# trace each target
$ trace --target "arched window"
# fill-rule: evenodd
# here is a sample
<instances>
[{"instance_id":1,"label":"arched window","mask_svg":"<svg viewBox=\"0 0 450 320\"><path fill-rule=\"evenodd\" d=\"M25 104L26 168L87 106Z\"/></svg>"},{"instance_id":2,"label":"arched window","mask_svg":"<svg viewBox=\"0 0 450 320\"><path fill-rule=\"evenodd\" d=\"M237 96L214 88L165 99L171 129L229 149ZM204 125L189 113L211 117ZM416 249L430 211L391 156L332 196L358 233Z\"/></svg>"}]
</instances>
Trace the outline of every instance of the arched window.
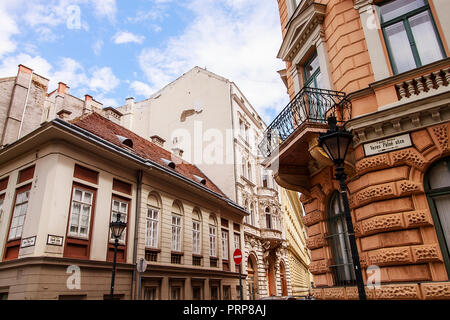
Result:
<instances>
[{"instance_id":1,"label":"arched window","mask_svg":"<svg viewBox=\"0 0 450 320\"><path fill-rule=\"evenodd\" d=\"M270 209L269 207L266 207L265 211L266 221L266 228L268 229L272 229L272 219Z\"/></svg>"},{"instance_id":2,"label":"arched window","mask_svg":"<svg viewBox=\"0 0 450 320\"><path fill-rule=\"evenodd\" d=\"M201 253L201 215L200 210L196 208L196 209L193 210L192 217L192 239L193 245L192 249L194 254L200 255Z\"/></svg>"},{"instance_id":3,"label":"arched window","mask_svg":"<svg viewBox=\"0 0 450 320\"><path fill-rule=\"evenodd\" d=\"M161 210L160 203L157 196L154 194L149 194L147 201L147 205L146 228L146 247L154 248L158 248L158 233L160 213Z\"/></svg>"},{"instance_id":4,"label":"arched window","mask_svg":"<svg viewBox=\"0 0 450 320\"><path fill-rule=\"evenodd\" d=\"M335 191L330 199L328 211L328 219L329 229L333 253L333 264L331 267L333 270L335 285L353 285L355 282L355 278L351 256L348 235L342 198L339 192Z\"/></svg>"},{"instance_id":5,"label":"arched window","mask_svg":"<svg viewBox=\"0 0 450 320\"><path fill-rule=\"evenodd\" d=\"M440 245L448 275L450 276L450 196L450 157L447 157L432 165L426 174L424 183L430 209L432 213L438 239Z\"/></svg>"}]
</instances>

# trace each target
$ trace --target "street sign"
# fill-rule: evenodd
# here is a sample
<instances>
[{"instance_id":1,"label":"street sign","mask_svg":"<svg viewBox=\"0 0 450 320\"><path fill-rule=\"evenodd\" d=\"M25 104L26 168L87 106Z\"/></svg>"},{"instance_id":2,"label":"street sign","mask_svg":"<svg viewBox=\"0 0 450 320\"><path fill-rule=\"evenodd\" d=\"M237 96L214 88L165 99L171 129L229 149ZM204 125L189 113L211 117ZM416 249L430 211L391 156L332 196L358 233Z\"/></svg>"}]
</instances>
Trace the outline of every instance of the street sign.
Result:
<instances>
[{"instance_id":1,"label":"street sign","mask_svg":"<svg viewBox=\"0 0 450 320\"><path fill-rule=\"evenodd\" d=\"M145 272L148 263L147 262L145 259L141 258L138 263L137 265L137 269L139 273Z\"/></svg>"},{"instance_id":2,"label":"street sign","mask_svg":"<svg viewBox=\"0 0 450 320\"><path fill-rule=\"evenodd\" d=\"M233 254L233 257L235 264L240 265L242 260L242 253L240 249L236 249Z\"/></svg>"}]
</instances>

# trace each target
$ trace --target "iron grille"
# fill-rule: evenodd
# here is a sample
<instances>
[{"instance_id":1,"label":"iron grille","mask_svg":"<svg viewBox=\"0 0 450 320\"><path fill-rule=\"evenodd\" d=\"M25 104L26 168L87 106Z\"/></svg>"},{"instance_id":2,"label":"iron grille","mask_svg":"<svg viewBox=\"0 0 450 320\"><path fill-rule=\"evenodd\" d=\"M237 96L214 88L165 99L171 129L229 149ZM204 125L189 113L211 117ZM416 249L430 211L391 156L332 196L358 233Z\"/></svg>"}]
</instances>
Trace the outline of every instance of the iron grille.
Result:
<instances>
[{"instance_id":1,"label":"iron grille","mask_svg":"<svg viewBox=\"0 0 450 320\"><path fill-rule=\"evenodd\" d=\"M351 102L347 100L345 93L331 90L305 87L304 86L272 122L264 132L263 138L258 147L263 156L267 157L299 127L306 123L321 123L326 124L329 116L334 115L337 119L339 123L343 124L351 118Z\"/></svg>"}]
</instances>

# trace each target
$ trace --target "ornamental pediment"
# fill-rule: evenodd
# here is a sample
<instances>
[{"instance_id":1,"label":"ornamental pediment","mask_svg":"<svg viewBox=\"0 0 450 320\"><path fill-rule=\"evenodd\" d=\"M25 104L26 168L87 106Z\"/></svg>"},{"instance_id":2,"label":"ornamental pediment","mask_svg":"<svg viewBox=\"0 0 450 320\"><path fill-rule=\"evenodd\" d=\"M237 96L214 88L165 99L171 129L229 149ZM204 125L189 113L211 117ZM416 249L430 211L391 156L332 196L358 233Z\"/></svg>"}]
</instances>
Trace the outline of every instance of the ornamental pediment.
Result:
<instances>
[{"instance_id":1,"label":"ornamental pediment","mask_svg":"<svg viewBox=\"0 0 450 320\"><path fill-rule=\"evenodd\" d=\"M307 1L304 6L297 9L287 26L287 31L277 56L284 61L291 61L311 35L318 25L322 24L325 17L326 5Z\"/></svg>"}]
</instances>

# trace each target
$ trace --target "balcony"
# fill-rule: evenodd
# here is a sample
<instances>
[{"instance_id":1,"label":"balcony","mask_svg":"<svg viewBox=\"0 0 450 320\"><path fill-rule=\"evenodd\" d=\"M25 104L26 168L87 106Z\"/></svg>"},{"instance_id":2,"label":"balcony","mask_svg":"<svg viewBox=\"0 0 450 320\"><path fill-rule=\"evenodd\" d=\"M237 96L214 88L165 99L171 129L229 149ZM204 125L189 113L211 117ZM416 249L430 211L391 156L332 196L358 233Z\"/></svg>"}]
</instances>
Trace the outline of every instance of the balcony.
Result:
<instances>
[{"instance_id":1,"label":"balcony","mask_svg":"<svg viewBox=\"0 0 450 320\"><path fill-rule=\"evenodd\" d=\"M268 242L270 245L270 249L279 245L282 241L282 233L280 230L272 229L261 229L261 237L263 240L264 241L268 241Z\"/></svg>"},{"instance_id":2,"label":"balcony","mask_svg":"<svg viewBox=\"0 0 450 320\"><path fill-rule=\"evenodd\" d=\"M344 92L304 87L288 104L267 128L259 145L258 149L265 158L262 165L273 170L275 179L279 185L285 188L309 194L309 184L310 168L329 161L317 146L317 138L319 133L327 131L327 118L332 115L337 118L338 124L342 125L351 118L351 104Z\"/></svg>"}]
</instances>

